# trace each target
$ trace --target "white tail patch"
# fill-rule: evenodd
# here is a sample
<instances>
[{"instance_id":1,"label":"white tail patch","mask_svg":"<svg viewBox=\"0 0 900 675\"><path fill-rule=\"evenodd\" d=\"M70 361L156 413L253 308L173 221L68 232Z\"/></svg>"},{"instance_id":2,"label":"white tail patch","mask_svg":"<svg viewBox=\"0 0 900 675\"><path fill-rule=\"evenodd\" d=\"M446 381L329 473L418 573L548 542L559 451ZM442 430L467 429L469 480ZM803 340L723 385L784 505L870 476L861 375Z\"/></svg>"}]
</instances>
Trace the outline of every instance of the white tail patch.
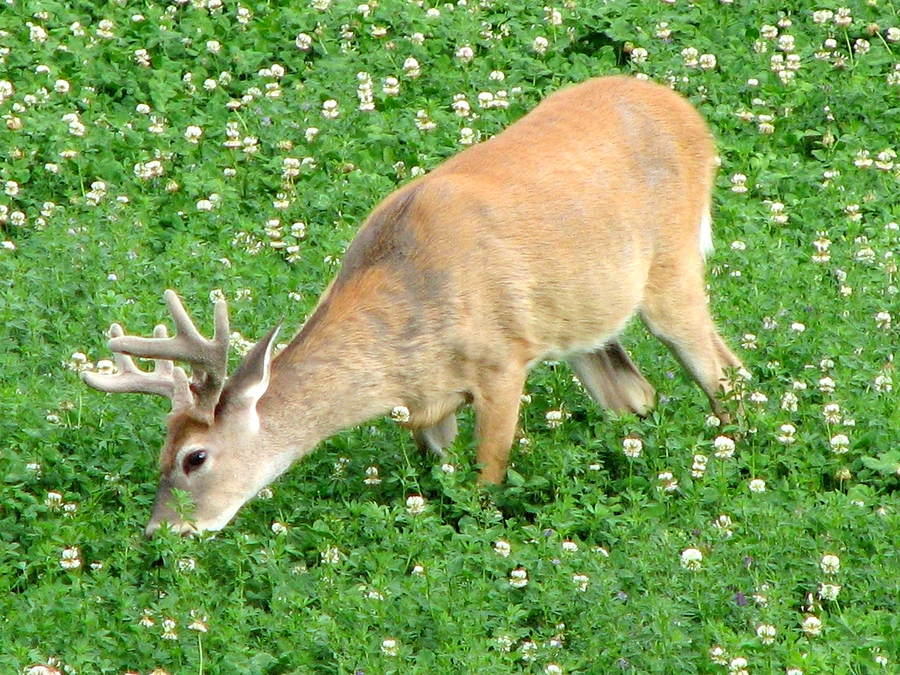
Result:
<instances>
[{"instance_id":1,"label":"white tail patch","mask_svg":"<svg viewBox=\"0 0 900 675\"><path fill-rule=\"evenodd\" d=\"M700 250L701 254L704 259L713 252L714 248L712 236L712 221L709 209L707 207L702 215L700 225Z\"/></svg>"}]
</instances>

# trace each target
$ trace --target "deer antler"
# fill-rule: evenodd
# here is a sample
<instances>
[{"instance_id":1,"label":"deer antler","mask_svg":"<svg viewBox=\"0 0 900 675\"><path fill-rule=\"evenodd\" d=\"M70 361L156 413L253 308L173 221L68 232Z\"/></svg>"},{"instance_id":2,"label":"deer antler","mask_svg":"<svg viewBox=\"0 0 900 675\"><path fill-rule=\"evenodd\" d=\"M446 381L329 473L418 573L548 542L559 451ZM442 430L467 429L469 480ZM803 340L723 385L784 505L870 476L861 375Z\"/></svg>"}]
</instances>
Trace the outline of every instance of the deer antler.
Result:
<instances>
[{"instance_id":1,"label":"deer antler","mask_svg":"<svg viewBox=\"0 0 900 675\"><path fill-rule=\"evenodd\" d=\"M217 301L215 309L215 331L212 339L206 339L199 333L176 293L169 289L163 295L175 323L177 334L168 338L165 326L156 326L153 338L127 336L119 324L113 324L110 330L109 348L113 351L120 372L114 376L85 372L82 377L86 384L98 390L117 393L147 393L166 396L172 400L174 410L190 404L207 411L214 408L226 379L229 338L229 322L225 300ZM138 369L131 356L155 359L155 369L149 372ZM192 365L192 380L190 384L183 369L173 366L176 360Z\"/></svg>"}]
</instances>

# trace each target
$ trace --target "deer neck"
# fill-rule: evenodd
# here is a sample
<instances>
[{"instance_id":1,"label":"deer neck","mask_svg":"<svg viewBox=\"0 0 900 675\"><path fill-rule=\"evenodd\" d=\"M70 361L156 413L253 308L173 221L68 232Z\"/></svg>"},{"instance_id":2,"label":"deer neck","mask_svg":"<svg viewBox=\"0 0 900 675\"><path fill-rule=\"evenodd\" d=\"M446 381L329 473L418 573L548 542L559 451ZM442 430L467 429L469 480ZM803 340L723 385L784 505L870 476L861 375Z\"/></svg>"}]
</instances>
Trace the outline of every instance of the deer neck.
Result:
<instances>
[{"instance_id":1,"label":"deer neck","mask_svg":"<svg viewBox=\"0 0 900 675\"><path fill-rule=\"evenodd\" d=\"M291 343L272 362L269 388L258 404L257 408L266 444L290 454L292 462L310 452L323 440L341 431L387 413L400 401L399 378L392 373L391 339L385 335L385 316L395 321L402 308L396 306L386 307L381 311L377 303L347 302L326 296Z\"/></svg>"}]
</instances>

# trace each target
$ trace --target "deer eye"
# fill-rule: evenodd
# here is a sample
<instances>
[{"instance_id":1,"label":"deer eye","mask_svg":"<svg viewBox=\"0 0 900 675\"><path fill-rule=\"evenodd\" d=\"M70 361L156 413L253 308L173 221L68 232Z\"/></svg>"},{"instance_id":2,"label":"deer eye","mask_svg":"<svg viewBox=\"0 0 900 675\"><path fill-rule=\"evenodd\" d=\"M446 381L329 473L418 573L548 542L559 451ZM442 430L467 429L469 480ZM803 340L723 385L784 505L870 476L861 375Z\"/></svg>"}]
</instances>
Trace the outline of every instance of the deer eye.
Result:
<instances>
[{"instance_id":1,"label":"deer eye","mask_svg":"<svg viewBox=\"0 0 900 675\"><path fill-rule=\"evenodd\" d=\"M206 451L202 450L198 450L190 453L183 459L183 469L185 474L189 474L202 466L205 462L208 455Z\"/></svg>"}]
</instances>

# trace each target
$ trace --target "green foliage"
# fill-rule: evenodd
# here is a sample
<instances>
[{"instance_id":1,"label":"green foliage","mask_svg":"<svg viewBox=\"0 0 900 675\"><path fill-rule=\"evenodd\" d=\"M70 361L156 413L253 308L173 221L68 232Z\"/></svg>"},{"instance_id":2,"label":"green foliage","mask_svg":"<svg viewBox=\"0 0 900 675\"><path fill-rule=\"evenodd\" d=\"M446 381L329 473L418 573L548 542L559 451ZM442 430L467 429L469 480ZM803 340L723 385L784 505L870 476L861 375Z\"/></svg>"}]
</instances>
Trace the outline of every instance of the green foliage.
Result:
<instances>
[{"instance_id":1,"label":"green foliage","mask_svg":"<svg viewBox=\"0 0 900 675\"><path fill-rule=\"evenodd\" d=\"M829 3L587 0L545 7L541 3L253 2L104 3L10 0L0 14L0 413L0 668L3 672L332 674L443 673L741 673L740 657L757 673L894 673L900 660L900 564L897 551L900 412L893 365L898 342L898 114L900 22L890 1ZM628 332L628 348L662 393L659 407L645 420L607 416L581 394L564 365L541 365L532 375L508 484L486 491L475 487L470 416L446 466L419 457L407 435L385 420L332 438L216 536L186 539L167 531L148 541L142 534L155 495L156 453L163 439L163 404L87 391L74 372L108 356L103 331L113 320L142 335L165 315L161 291L177 287L208 331L212 312L200 310L214 288L228 297L235 326L253 340L282 318L294 329L313 306L365 214L395 187L463 148L461 142L494 135L560 85L611 72L637 73L672 85L695 102L717 134L722 164L717 186L716 251L710 262L711 301L722 329L753 373L732 426L711 426L701 394L668 353L638 326ZM641 440L633 458L623 453L625 439ZM411 495L425 497L424 512L406 506Z\"/></svg>"}]
</instances>

